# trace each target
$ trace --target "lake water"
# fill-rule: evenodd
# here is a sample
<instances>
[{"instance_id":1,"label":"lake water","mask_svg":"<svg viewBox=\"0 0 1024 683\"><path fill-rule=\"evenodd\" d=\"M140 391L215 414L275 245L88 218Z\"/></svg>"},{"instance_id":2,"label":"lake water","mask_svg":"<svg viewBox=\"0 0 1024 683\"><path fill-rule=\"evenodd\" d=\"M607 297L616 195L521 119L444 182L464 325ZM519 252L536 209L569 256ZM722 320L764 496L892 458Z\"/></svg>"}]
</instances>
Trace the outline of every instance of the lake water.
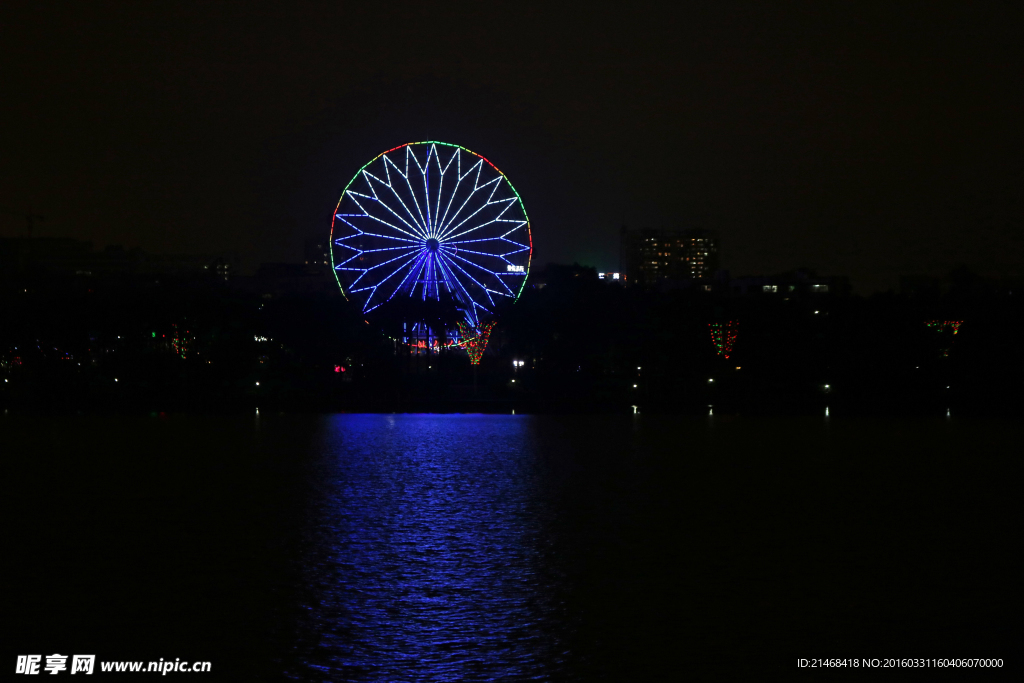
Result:
<instances>
[{"instance_id":1,"label":"lake water","mask_svg":"<svg viewBox=\"0 0 1024 683\"><path fill-rule=\"evenodd\" d=\"M693 418L664 416L340 415L73 417L4 416L0 421L11 536L7 552L9 654L96 653L100 660L209 659L217 676L230 680L474 681L493 680L662 680L666 677L798 676L797 657L1010 657L1011 588L1020 572L1015 550L1021 425L1013 421Z\"/></svg>"}]
</instances>

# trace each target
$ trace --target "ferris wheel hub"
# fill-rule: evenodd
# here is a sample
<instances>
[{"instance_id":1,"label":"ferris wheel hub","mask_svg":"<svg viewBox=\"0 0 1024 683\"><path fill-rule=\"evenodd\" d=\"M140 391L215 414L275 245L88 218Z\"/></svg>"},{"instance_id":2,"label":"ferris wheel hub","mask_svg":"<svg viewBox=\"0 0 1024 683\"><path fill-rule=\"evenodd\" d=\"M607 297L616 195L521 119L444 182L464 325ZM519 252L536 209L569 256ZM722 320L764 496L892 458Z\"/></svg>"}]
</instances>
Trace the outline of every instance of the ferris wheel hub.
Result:
<instances>
[{"instance_id":1,"label":"ferris wheel hub","mask_svg":"<svg viewBox=\"0 0 1024 683\"><path fill-rule=\"evenodd\" d=\"M429 251L435 252L439 249L440 243L437 239L433 238L426 239L426 246Z\"/></svg>"}]
</instances>

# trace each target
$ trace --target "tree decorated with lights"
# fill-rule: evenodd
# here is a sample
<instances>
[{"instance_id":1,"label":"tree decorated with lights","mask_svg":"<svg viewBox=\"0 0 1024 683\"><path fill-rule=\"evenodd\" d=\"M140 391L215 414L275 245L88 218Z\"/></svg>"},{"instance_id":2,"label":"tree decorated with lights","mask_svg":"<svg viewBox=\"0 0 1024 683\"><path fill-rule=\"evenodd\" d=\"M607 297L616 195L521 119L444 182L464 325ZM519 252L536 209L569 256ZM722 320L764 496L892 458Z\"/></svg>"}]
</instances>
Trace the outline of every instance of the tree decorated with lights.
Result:
<instances>
[{"instance_id":1,"label":"tree decorated with lights","mask_svg":"<svg viewBox=\"0 0 1024 683\"><path fill-rule=\"evenodd\" d=\"M730 357L737 337L738 329L738 321L728 321L724 323L709 323L710 332L713 345L718 355L726 359Z\"/></svg>"},{"instance_id":2,"label":"tree decorated with lights","mask_svg":"<svg viewBox=\"0 0 1024 683\"><path fill-rule=\"evenodd\" d=\"M473 329L467 323L461 322L457 323L461 338L460 345L464 347L469 355L471 364L475 366L479 364L495 323L494 321L489 321L481 325L479 329Z\"/></svg>"},{"instance_id":3,"label":"tree decorated with lights","mask_svg":"<svg viewBox=\"0 0 1024 683\"><path fill-rule=\"evenodd\" d=\"M437 348L456 345L466 349L473 364L478 364L493 327L496 310L502 302L516 302L524 287L532 255L531 229L521 198L504 174L487 159L461 146L439 142L421 142L402 145L382 153L361 168L345 188L334 213L330 237L333 272L344 297L357 303L369 320L389 308L404 320L399 341L414 347ZM408 312L418 307L428 311L445 301L454 302L458 320L451 326L451 317Z\"/></svg>"},{"instance_id":4,"label":"tree decorated with lights","mask_svg":"<svg viewBox=\"0 0 1024 683\"><path fill-rule=\"evenodd\" d=\"M941 357L948 357L953 343L963 321L961 320L929 320L924 322L928 328L937 333L945 343L940 349L940 353Z\"/></svg>"}]
</instances>

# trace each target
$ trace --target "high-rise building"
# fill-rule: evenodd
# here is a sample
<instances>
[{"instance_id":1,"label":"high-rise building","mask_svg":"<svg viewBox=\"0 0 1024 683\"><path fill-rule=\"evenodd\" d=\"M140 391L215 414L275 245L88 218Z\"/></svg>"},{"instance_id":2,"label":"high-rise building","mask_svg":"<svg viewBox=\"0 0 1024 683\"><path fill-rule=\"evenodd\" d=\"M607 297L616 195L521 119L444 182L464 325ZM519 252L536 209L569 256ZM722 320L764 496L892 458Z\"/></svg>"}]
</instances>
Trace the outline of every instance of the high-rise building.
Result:
<instances>
[{"instance_id":1,"label":"high-rise building","mask_svg":"<svg viewBox=\"0 0 1024 683\"><path fill-rule=\"evenodd\" d=\"M621 231L620 268L629 283L654 284L664 280L680 280L709 279L718 267L718 250L717 239L702 231L675 231L648 229L631 230L623 226Z\"/></svg>"}]
</instances>

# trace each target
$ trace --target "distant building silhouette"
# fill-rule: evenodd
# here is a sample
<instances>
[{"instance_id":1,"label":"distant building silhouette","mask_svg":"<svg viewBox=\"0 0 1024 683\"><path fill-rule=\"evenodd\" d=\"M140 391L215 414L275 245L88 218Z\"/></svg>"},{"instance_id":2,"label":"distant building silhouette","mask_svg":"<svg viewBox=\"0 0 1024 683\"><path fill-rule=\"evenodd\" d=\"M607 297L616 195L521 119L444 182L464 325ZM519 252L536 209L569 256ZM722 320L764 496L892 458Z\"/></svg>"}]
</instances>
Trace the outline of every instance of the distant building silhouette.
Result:
<instances>
[{"instance_id":1,"label":"distant building silhouette","mask_svg":"<svg viewBox=\"0 0 1024 683\"><path fill-rule=\"evenodd\" d=\"M331 267L330 245L328 240L324 238L318 238L316 239L307 239L304 243L304 265L312 267L318 270L329 271Z\"/></svg>"},{"instance_id":2,"label":"distant building silhouette","mask_svg":"<svg viewBox=\"0 0 1024 683\"><path fill-rule=\"evenodd\" d=\"M109 245L100 251L94 250L91 242L59 237L38 237L34 238L0 238L0 264L6 271L60 276L151 275L170 275L184 277L214 277L227 281L237 273L239 262L239 255L228 252L217 254L149 254L137 248L127 249L120 245Z\"/></svg>"},{"instance_id":3,"label":"distant building silhouette","mask_svg":"<svg viewBox=\"0 0 1024 683\"><path fill-rule=\"evenodd\" d=\"M629 283L653 285L665 280L684 280L709 279L718 268L718 240L706 232L697 230L677 231L649 229L633 230L623 226L620 235L620 269Z\"/></svg>"},{"instance_id":4,"label":"distant building silhouette","mask_svg":"<svg viewBox=\"0 0 1024 683\"><path fill-rule=\"evenodd\" d=\"M287 295L306 294L316 294L339 295L336 281L324 275L330 272L329 265L325 271L322 265L298 263L262 263L254 276L238 278L235 285L240 289L257 293L267 300Z\"/></svg>"}]
</instances>

